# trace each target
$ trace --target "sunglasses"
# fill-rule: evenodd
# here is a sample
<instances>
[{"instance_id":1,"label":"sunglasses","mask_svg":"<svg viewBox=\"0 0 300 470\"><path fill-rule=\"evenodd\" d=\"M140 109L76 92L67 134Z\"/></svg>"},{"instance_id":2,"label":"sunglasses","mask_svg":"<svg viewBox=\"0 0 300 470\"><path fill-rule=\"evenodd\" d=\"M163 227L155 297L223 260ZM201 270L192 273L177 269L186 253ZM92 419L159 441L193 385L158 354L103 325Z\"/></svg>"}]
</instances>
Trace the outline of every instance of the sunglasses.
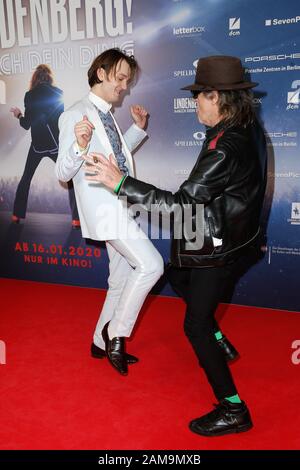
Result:
<instances>
[{"instance_id":1,"label":"sunglasses","mask_svg":"<svg viewBox=\"0 0 300 470\"><path fill-rule=\"evenodd\" d=\"M191 90L192 97L193 99L197 99L198 95L202 92L201 91L197 90Z\"/></svg>"}]
</instances>

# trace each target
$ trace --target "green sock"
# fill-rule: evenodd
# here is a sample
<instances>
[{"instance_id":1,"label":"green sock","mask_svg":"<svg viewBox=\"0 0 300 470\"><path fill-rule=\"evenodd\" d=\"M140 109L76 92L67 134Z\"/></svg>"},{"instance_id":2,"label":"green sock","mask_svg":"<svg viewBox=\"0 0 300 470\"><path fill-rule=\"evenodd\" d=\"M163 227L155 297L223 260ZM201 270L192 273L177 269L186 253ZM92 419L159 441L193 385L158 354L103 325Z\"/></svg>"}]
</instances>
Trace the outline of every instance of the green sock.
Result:
<instances>
[{"instance_id":1,"label":"green sock","mask_svg":"<svg viewBox=\"0 0 300 470\"><path fill-rule=\"evenodd\" d=\"M222 339L223 335L222 335L221 331L217 331L216 333L215 331L215 336L217 340L218 340Z\"/></svg>"},{"instance_id":2,"label":"green sock","mask_svg":"<svg viewBox=\"0 0 300 470\"><path fill-rule=\"evenodd\" d=\"M225 397L225 399L232 403L241 403L241 402L240 398L238 394L234 395L230 397Z\"/></svg>"}]
</instances>

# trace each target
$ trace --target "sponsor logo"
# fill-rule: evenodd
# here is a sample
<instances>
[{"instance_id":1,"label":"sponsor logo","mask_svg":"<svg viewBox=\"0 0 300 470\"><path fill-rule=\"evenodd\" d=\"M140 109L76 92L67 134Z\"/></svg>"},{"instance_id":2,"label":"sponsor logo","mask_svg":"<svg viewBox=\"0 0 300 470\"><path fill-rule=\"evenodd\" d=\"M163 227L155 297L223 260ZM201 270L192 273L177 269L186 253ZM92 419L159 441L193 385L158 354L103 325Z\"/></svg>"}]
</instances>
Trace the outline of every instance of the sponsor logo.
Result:
<instances>
[{"instance_id":1,"label":"sponsor logo","mask_svg":"<svg viewBox=\"0 0 300 470\"><path fill-rule=\"evenodd\" d=\"M177 70L173 72L173 76L176 78L181 77L193 77L196 75L196 71L198 60L197 58L193 63L194 69Z\"/></svg>"},{"instance_id":2,"label":"sponsor logo","mask_svg":"<svg viewBox=\"0 0 300 470\"><path fill-rule=\"evenodd\" d=\"M291 205L291 218L287 220L293 225L300 225L300 202L292 202Z\"/></svg>"},{"instance_id":3,"label":"sponsor logo","mask_svg":"<svg viewBox=\"0 0 300 470\"><path fill-rule=\"evenodd\" d=\"M197 25L198 26L184 27L173 27L173 35L179 37L193 36L201 34L205 32L205 26L201 26Z\"/></svg>"},{"instance_id":4,"label":"sponsor logo","mask_svg":"<svg viewBox=\"0 0 300 470\"><path fill-rule=\"evenodd\" d=\"M185 148L190 147L201 147L206 136L204 131L195 131L197 132L193 133L193 138L188 140L176 140L173 144L177 147Z\"/></svg>"},{"instance_id":5,"label":"sponsor logo","mask_svg":"<svg viewBox=\"0 0 300 470\"><path fill-rule=\"evenodd\" d=\"M289 60L293 59L298 60L300 59L300 51L299 53L283 54L278 54L259 56L253 56L245 57L244 60L245 63L250 63L261 62L272 61Z\"/></svg>"},{"instance_id":6,"label":"sponsor logo","mask_svg":"<svg viewBox=\"0 0 300 470\"><path fill-rule=\"evenodd\" d=\"M205 132L199 131L198 131L194 133L193 136L195 140L199 140L202 141L204 140L206 136Z\"/></svg>"},{"instance_id":7,"label":"sponsor logo","mask_svg":"<svg viewBox=\"0 0 300 470\"><path fill-rule=\"evenodd\" d=\"M235 36L240 36L240 18L229 18L229 35L230 37Z\"/></svg>"},{"instance_id":8,"label":"sponsor logo","mask_svg":"<svg viewBox=\"0 0 300 470\"><path fill-rule=\"evenodd\" d=\"M277 173L272 172L268 172L268 177L271 178L300 178L300 173L295 173L297 172L288 171L290 172L282 172L284 173L276 172Z\"/></svg>"},{"instance_id":9,"label":"sponsor logo","mask_svg":"<svg viewBox=\"0 0 300 470\"><path fill-rule=\"evenodd\" d=\"M295 80L294 82L293 80L291 87L293 90L289 92L288 91L287 101L288 103L295 104L299 104L300 100L299 96L300 92L300 80Z\"/></svg>"},{"instance_id":10,"label":"sponsor logo","mask_svg":"<svg viewBox=\"0 0 300 470\"><path fill-rule=\"evenodd\" d=\"M288 104L286 109L288 110L292 110L299 109L300 99L300 80L296 80L292 82L291 87L292 90L287 93L287 102Z\"/></svg>"},{"instance_id":11,"label":"sponsor logo","mask_svg":"<svg viewBox=\"0 0 300 470\"><path fill-rule=\"evenodd\" d=\"M254 97L252 100L253 106L255 107L259 107L262 103L262 98Z\"/></svg>"},{"instance_id":12,"label":"sponsor logo","mask_svg":"<svg viewBox=\"0 0 300 470\"><path fill-rule=\"evenodd\" d=\"M280 19L279 18L267 19L265 21L265 26L269 27L272 26L281 26L285 25L296 24L300 22L300 16L296 16L296 17Z\"/></svg>"},{"instance_id":13,"label":"sponsor logo","mask_svg":"<svg viewBox=\"0 0 300 470\"><path fill-rule=\"evenodd\" d=\"M298 133L295 131L280 131L276 132L266 132L265 135L267 139L267 145L271 147L297 147L297 140ZM284 173L285 176L291 176L293 172L287 172L289 173Z\"/></svg>"},{"instance_id":14,"label":"sponsor logo","mask_svg":"<svg viewBox=\"0 0 300 470\"><path fill-rule=\"evenodd\" d=\"M0 104L6 104L6 85L4 81L0 80Z\"/></svg>"},{"instance_id":15,"label":"sponsor logo","mask_svg":"<svg viewBox=\"0 0 300 470\"><path fill-rule=\"evenodd\" d=\"M177 70L173 72L173 74L175 78L182 77L190 77L195 76L196 72L195 70L187 69L183 70Z\"/></svg>"},{"instance_id":16,"label":"sponsor logo","mask_svg":"<svg viewBox=\"0 0 300 470\"><path fill-rule=\"evenodd\" d=\"M300 202L293 202L292 205L291 214L291 218L295 219L299 221L300 221Z\"/></svg>"},{"instance_id":17,"label":"sponsor logo","mask_svg":"<svg viewBox=\"0 0 300 470\"><path fill-rule=\"evenodd\" d=\"M174 112L177 113L186 113L195 112L197 106L195 100L192 98L174 98Z\"/></svg>"},{"instance_id":18,"label":"sponsor logo","mask_svg":"<svg viewBox=\"0 0 300 470\"><path fill-rule=\"evenodd\" d=\"M298 133L295 131L289 131L285 132L267 132L264 134L268 137L273 138L297 138Z\"/></svg>"}]
</instances>

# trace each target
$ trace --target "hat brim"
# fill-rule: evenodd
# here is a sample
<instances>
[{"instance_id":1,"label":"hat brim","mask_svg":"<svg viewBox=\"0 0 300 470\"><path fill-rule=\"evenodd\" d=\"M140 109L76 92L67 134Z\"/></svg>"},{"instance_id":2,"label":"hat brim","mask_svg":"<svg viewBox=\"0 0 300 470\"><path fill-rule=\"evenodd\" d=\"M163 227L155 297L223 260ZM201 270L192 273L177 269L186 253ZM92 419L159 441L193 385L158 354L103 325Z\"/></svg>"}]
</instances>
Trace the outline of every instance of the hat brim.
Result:
<instances>
[{"instance_id":1,"label":"hat brim","mask_svg":"<svg viewBox=\"0 0 300 470\"><path fill-rule=\"evenodd\" d=\"M240 83L224 85L206 86L208 85L194 84L196 83L181 88L181 90L200 91L211 91L215 90L220 91L233 90L244 89L248 89L256 87L259 84L256 82L249 82L245 81Z\"/></svg>"}]
</instances>

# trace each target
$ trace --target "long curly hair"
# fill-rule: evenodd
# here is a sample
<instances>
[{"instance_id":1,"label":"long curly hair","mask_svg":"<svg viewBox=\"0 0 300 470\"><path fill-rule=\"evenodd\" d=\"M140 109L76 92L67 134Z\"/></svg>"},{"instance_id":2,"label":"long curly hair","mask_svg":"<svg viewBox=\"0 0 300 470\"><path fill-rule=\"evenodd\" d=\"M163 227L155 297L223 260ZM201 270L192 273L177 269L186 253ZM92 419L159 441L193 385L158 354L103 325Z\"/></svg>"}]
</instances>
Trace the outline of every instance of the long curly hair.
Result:
<instances>
[{"instance_id":1,"label":"long curly hair","mask_svg":"<svg viewBox=\"0 0 300 470\"><path fill-rule=\"evenodd\" d=\"M49 66L45 64L41 64L39 65L38 65L33 74L31 80L29 89L31 90L41 83L47 83L51 85L52 85L53 81L53 77L52 72Z\"/></svg>"}]
</instances>

